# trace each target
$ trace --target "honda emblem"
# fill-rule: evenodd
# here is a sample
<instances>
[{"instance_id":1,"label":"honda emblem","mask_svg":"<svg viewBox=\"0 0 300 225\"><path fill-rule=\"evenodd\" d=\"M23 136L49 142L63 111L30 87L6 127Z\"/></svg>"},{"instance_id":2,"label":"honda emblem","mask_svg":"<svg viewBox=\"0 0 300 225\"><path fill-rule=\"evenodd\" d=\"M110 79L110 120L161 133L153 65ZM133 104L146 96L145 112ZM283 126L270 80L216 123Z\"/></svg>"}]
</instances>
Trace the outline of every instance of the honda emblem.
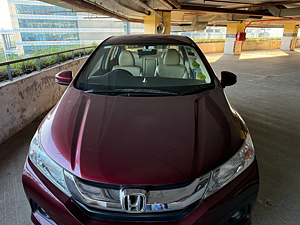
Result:
<instances>
[{"instance_id":1,"label":"honda emblem","mask_svg":"<svg viewBox=\"0 0 300 225\"><path fill-rule=\"evenodd\" d=\"M147 191L143 189L122 189L120 194L121 200L122 209L126 212L131 213L141 213L145 211L146 209L147 203L147 199L146 194L147 196Z\"/></svg>"}]
</instances>

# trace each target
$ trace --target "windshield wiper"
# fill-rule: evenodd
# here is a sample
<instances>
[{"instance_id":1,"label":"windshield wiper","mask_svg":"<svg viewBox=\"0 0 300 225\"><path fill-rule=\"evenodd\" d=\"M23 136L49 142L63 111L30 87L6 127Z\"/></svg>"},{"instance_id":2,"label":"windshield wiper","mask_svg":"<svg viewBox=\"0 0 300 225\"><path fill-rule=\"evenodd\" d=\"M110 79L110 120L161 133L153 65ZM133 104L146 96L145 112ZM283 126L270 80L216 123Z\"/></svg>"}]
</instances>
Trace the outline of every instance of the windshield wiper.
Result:
<instances>
[{"instance_id":1,"label":"windshield wiper","mask_svg":"<svg viewBox=\"0 0 300 225\"><path fill-rule=\"evenodd\" d=\"M151 89L115 89L111 90L95 89L85 90L86 93L120 93L120 94L124 93L128 93L145 94L150 94L167 95L178 95L178 93L166 91Z\"/></svg>"},{"instance_id":2,"label":"windshield wiper","mask_svg":"<svg viewBox=\"0 0 300 225\"><path fill-rule=\"evenodd\" d=\"M180 94L181 95L194 94L205 91L206 90L210 89L213 85L209 85L205 84L206 85L201 85L194 88L188 90Z\"/></svg>"}]
</instances>

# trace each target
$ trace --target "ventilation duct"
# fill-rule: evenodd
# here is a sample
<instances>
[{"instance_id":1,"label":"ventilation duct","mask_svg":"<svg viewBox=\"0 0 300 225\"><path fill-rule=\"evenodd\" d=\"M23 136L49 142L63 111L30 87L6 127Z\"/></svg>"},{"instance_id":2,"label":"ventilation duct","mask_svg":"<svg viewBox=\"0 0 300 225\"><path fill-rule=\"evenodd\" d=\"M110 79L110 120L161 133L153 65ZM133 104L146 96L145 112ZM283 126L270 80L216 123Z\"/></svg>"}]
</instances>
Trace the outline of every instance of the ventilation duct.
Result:
<instances>
[{"instance_id":1,"label":"ventilation duct","mask_svg":"<svg viewBox=\"0 0 300 225\"><path fill-rule=\"evenodd\" d=\"M277 17L300 17L300 8L286 8L280 9L276 7L268 7L268 11L274 16Z\"/></svg>"}]
</instances>

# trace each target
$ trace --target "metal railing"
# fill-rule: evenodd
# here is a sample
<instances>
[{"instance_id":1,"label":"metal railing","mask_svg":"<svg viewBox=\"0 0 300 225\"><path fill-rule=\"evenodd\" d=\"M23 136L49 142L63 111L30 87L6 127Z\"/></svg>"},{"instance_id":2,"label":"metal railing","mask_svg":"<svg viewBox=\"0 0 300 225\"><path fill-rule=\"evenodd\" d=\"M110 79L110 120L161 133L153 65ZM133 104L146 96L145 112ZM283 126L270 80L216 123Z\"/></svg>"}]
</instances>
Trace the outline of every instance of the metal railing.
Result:
<instances>
[{"instance_id":1,"label":"metal railing","mask_svg":"<svg viewBox=\"0 0 300 225\"><path fill-rule=\"evenodd\" d=\"M0 63L0 67L2 66L6 66L8 77L11 82L13 79L10 67L11 63L12 64L18 63L31 60L37 59L38 67L39 70L43 69L41 67L41 65L40 58L49 57L47 56L57 55L57 64L60 64L60 57L59 55L63 53L72 52L72 57L73 61L75 59L74 55L74 51L80 50L83 49L83 56L86 56L86 49L89 48L95 48L98 46L86 46L88 47L83 47L79 48L71 49L63 51L52 53L41 55L30 57L25 58L16 60L8 61Z\"/></svg>"}]
</instances>

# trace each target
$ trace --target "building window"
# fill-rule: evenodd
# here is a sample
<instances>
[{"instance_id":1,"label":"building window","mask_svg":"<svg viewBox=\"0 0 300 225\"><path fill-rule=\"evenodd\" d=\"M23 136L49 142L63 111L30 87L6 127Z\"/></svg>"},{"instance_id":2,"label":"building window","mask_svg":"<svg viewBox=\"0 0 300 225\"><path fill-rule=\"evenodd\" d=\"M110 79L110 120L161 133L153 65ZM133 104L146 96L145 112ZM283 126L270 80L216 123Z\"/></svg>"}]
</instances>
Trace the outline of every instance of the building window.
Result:
<instances>
[{"instance_id":1,"label":"building window","mask_svg":"<svg viewBox=\"0 0 300 225\"><path fill-rule=\"evenodd\" d=\"M15 7L16 5L17 14L26 14L45 15L61 15L76 16L76 13L73 13L71 10L56 6L48 6L34 5L30 5L16 4ZM69 11L71 12L66 12Z\"/></svg>"},{"instance_id":2,"label":"building window","mask_svg":"<svg viewBox=\"0 0 300 225\"><path fill-rule=\"evenodd\" d=\"M21 33L21 35L22 41L26 42L27 41L70 41L79 40L78 33L73 32L55 33L57 32L50 33L52 32L47 32L43 33Z\"/></svg>"},{"instance_id":3,"label":"building window","mask_svg":"<svg viewBox=\"0 0 300 225\"><path fill-rule=\"evenodd\" d=\"M3 34L3 36L2 36L4 41L5 49L8 50L15 50L16 48L16 46L13 35L11 34Z\"/></svg>"},{"instance_id":4,"label":"building window","mask_svg":"<svg viewBox=\"0 0 300 225\"><path fill-rule=\"evenodd\" d=\"M34 19L18 19L20 28L78 28L76 20L60 20Z\"/></svg>"}]
</instances>

